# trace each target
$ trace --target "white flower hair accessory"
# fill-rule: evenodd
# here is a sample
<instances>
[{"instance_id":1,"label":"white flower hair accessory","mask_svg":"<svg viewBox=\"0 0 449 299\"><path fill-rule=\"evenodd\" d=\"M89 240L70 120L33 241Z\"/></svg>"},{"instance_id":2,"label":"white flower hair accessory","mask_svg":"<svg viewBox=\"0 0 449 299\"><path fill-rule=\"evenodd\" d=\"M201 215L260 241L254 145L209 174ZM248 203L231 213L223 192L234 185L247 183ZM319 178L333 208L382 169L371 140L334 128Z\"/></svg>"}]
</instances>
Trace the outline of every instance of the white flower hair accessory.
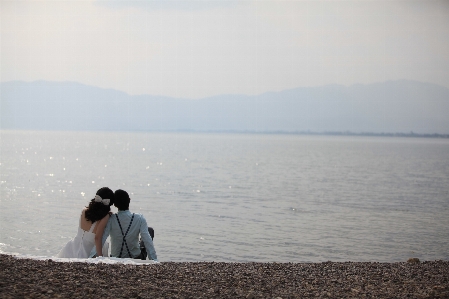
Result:
<instances>
[{"instance_id":1,"label":"white flower hair accessory","mask_svg":"<svg viewBox=\"0 0 449 299\"><path fill-rule=\"evenodd\" d=\"M104 204L105 205L109 205L110 201L110 199L102 199L99 195L95 195L94 201L96 202L100 202Z\"/></svg>"}]
</instances>

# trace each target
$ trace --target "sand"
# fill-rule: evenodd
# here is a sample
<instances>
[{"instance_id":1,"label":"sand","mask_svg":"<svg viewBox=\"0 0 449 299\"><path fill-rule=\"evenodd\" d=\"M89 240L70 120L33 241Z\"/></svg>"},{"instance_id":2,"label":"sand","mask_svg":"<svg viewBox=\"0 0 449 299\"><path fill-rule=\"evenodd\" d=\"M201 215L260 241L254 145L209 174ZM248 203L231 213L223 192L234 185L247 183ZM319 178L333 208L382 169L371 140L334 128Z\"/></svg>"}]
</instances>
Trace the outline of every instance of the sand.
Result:
<instances>
[{"instance_id":1,"label":"sand","mask_svg":"<svg viewBox=\"0 0 449 299\"><path fill-rule=\"evenodd\" d=\"M294 263L244 263L198 262L193 263L163 262L159 264L138 266L117 264L112 265L79 263L65 263L24 259L19 259L9 255L0 255L0 298L284 298L449 298L449 261L402 262L398 263L352 262Z\"/></svg>"}]
</instances>

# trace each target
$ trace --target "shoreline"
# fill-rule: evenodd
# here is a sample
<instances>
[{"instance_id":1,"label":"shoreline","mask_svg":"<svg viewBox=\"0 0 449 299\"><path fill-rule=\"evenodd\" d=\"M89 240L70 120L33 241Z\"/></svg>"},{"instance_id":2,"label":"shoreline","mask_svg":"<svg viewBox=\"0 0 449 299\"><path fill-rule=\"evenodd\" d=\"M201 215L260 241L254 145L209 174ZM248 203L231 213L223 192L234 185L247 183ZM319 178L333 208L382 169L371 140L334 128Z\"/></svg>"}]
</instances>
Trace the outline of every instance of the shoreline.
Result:
<instances>
[{"instance_id":1,"label":"shoreline","mask_svg":"<svg viewBox=\"0 0 449 299\"><path fill-rule=\"evenodd\" d=\"M67 263L16 258L10 255L0 254L0 298L180 298L343 298L449 298L449 261L400 262L396 263L361 262L286 263L261 263L257 262L239 263L211 262L163 262L158 264L140 265Z\"/></svg>"}]
</instances>

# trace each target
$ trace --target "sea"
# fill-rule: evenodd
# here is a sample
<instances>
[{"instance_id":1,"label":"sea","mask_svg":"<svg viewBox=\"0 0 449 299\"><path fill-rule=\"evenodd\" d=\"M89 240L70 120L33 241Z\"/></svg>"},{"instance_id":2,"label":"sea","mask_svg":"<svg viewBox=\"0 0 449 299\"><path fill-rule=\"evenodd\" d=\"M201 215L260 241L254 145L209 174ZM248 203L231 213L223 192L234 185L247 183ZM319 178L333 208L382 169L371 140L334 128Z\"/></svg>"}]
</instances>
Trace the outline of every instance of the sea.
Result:
<instances>
[{"instance_id":1,"label":"sea","mask_svg":"<svg viewBox=\"0 0 449 299\"><path fill-rule=\"evenodd\" d=\"M439 138L338 136L274 134L112 132L15 131L1 130L0 135L0 253L39 256L53 256L76 234L81 211L94 196L97 189L106 186L127 191L131 198L130 211L144 214L148 224L155 229L154 244L160 261L189 262L205 261L226 262L318 262L332 261L402 262L414 256L422 260L449 260L449 139Z\"/></svg>"}]
</instances>

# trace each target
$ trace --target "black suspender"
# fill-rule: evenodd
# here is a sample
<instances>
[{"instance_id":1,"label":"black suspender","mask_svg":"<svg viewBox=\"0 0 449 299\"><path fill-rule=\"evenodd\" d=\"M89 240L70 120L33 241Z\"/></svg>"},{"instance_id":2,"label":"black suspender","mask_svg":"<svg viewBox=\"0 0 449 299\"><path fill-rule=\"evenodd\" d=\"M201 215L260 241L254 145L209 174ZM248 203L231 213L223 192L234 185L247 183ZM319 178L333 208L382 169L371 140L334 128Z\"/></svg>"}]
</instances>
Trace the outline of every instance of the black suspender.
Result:
<instances>
[{"instance_id":1,"label":"black suspender","mask_svg":"<svg viewBox=\"0 0 449 299\"><path fill-rule=\"evenodd\" d=\"M132 258L132 256L130 252L127 244L125 238L126 237L128 233L130 228L133 221L134 215L134 213L133 212L131 219L131 220L125 234L124 234L117 214L115 214L121 231L123 238L122 244L121 246L121 250L119 256L120 259L122 254L123 249L123 245L125 245L128 253L129 257Z\"/></svg>"}]
</instances>

